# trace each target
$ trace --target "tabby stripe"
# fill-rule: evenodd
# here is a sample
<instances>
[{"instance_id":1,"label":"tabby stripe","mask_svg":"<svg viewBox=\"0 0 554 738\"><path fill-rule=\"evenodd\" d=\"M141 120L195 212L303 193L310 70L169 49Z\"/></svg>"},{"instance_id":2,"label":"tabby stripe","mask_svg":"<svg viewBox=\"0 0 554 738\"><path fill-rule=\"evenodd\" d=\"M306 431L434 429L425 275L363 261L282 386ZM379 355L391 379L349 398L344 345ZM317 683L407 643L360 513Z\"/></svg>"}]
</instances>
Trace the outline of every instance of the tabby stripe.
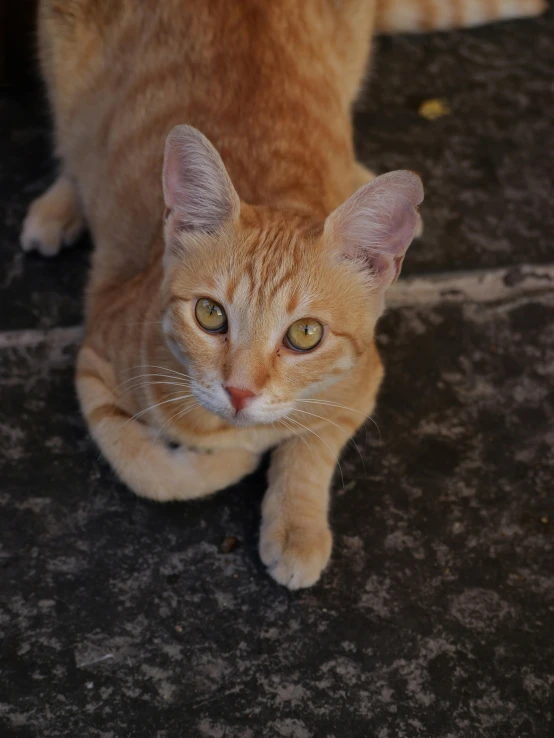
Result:
<instances>
[{"instance_id":1,"label":"tabby stripe","mask_svg":"<svg viewBox=\"0 0 554 738\"><path fill-rule=\"evenodd\" d=\"M165 140L165 135L172 126L168 121L179 119L180 109L180 103L171 98L162 109L157 111L155 115L149 116L133 129L124 128L112 132L107 147L111 165L116 171L121 162L130 156L137 157L137 152L141 152L138 158L141 162L143 157L148 151L144 145L148 143L153 144L153 150L161 161L163 152L163 144ZM155 134L161 131L163 136L161 140L155 138Z\"/></svg>"},{"instance_id":2,"label":"tabby stripe","mask_svg":"<svg viewBox=\"0 0 554 738\"><path fill-rule=\"evenodd\" d=\"M292 279L296 272L296 268L294 264L288 271L287 270L280 279L278 283L271 288L268 297L270 300L274 299L277 294L286 283Z\"/></svg>"},{"instance_id":3,"label":"tabby stripe","mask_svg":"<svg viewBox=\"0 0 554 738\"><path fill-rule=\"evenodd\" d=\"M359 422L350 417L340 416L335 419L335 421L337 424L347 429L350 429L350 432L357 428L359 424Z\"/></svg>"},{"instance_id":4,"label":"tabby stripe","mask_svg":"<svg viewBox=\"0 0 554 738\"><path fill-rule=\"evenodd\" d=\"M101 378L93 371L84 369L79 369L76 374L76 381L90 380L102 382Z\"/></svg>"},{"instance_id":5,"label":"tabby stripe","mask_svg":"<svg viewBox=\"0 0 554 738\"><path fill-rule=\"evenodd\" d=\"M153 90L158 90L162 87L163 83L169 80L173 85L179 77L179 72L183 67L183 59L168 59L155 65L152 69L144 70L141 76L136 78L134 82L126 89L118 104L123 105L124 103L133 104L133 98L141 97Z\"/></svg>"},{"instance_id":6,"label":"tabby stripe","mask_svg":"<svg viewBox=\"0 0 554 738\"><path fill-rule=\"evenodd\" d=\"M129 414L122 410L115 404L104 404L97 407L87 414L87 419L90 424L94 425L108 418L129 420L130 418Z\"/></svg>"},{"instance_id":7,"label":"tabby stripe","mask_svg":"<svg viewBox=\"0 0 554 738\"><path fill-rule=\"evenodd\" d=\"M465 23L465 0L452 0L452 10L453 12L451 25L454 27L462 27Z\"/></svg>"},{"instance_id":8,"label":"tabby stripe","mask_svg":"<svg viewBox=\"0 0 554 738\"><path fill-rule=\"evenodd\" d=\"M355 353L359 356L364 352L364 348L360 346L359 342L349 333L345 332L340 332L336 330L333 330L333 333L338 336L345 338L350 342L354 349Z\"/></svg>"},{"instance_id":9,"label":"tabby stripe","mask_svg":"<svg viewBox=\"0 0 554 738\"><path fill-rule=\"evenodd\" d=\"M419 23L420 28L425 31L429 31L436 27L437 21L437 6L434 0L420 0L421 8Z\"/></svg>"}]
</instances>

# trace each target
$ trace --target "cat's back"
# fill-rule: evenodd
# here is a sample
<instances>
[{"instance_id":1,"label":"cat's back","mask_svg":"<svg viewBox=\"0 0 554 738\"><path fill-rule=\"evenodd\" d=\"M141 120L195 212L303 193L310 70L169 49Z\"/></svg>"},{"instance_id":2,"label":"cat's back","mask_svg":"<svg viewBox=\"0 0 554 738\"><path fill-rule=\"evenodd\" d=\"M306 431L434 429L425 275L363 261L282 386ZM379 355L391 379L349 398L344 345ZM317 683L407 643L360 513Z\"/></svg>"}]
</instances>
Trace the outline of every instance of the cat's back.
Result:
<instances>
[{"instance_id":1,"label":"cat's back","mask_svg":"<svg viewBox=\"0 0 554 738\"><path fill-rule=\"evenodd\" d=\"M190 116L188 121L209 135L216 113L226 126L252 123L252 114L275 122L275 115L283 117L282 103L296 99L315 102L314 97L335 97L348 108L367 55L374 0L351 0L345 3L322 0L202 0L41 0L39 8L39 40L41 64L62 136L84 120L90 133L94 121L103 117L104 132L111 136L113 124L130 125L137 118L168 113L172 103Z\"/></svg>"},{"instance_id":2,"label":"cat's back","mask_svg":"<svg viewBox=\"0 0 554 738\"><path fill-rule=\"evenodd\" d=\"M291 181L320 198L321 180L337 180L311 170L311 162L324 161L320 151L325 149L330 169L336 159L342 169L352 156L349 106L364 66L373 9L372 0L337 3L332 0L145 0L41 0L39 15L40 58L54 112L57 150L67 171L78 184L83 207L97 248L109 241L111 251L133 244L131 272L141 265L158 230L162 207L160 175L165 137L175 124L188 123L201 130L218 148L241 197L248 202L269 202L274 192L289 190ZM342 192L330 199L342 200Z\"/></svg>"},{"instance_id":3,"label":"cat's back","mask_svg":"<svg viewBox=\"0 0 554 738\"><path fill-rule=\"evenodd\" d=\"M39 7L39 55L60 137L69 136L70 130L81 119L85 119L91 139L95 120L117 107L121 113L129 106L136 108L139 100L128 94L135 85L137 95L141 90L164 92L175 73L175 64L180 63L179 78L191 67L183 62L205 39L202 30L203 20L207 14L194 12L196 3L171 0L143 0L136 2L123 0L41 0Z\"/></svg>"}]
</instances>

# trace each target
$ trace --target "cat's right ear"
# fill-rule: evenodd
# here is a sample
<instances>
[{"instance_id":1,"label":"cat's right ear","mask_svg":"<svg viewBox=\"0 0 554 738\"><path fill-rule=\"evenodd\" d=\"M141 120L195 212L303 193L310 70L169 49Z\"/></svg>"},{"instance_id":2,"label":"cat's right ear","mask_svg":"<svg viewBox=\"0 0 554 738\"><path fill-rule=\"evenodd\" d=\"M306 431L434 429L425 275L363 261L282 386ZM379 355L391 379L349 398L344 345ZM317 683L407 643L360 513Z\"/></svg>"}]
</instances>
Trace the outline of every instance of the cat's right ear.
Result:
<instances>
[{"instance_id":1,"label":"cat's right ear","mask_svg":"<svg viewBox=\"0 0 554 738\"><path fill-rule=\"evenodd\" d=\"M418 228L418 207L423 200L423 187L419 176L413 172L400 170L381 175L362 187L332 213L328 217L325 224L324 235L334 250L342 258L355 261L358 267L367 273L375 290L387 288L398 278L405 254Z\"/></svg>"},{"instance_id":2,"label":"cat's right ear","mask_svg":"<svg viewBox=\"0 0 554 738\"><path fill-rule=\"evenodd\" d=\"M212 233L216 232L228 223L238 218L240 211L240 201L219 154L205 136L196 129L187 125L180 125L173 128L166 139L163 172L163 190L165 206L165 230L166 244L174 247L179 240L179 234L197 232Z\"/></svg>"}]
</instances>

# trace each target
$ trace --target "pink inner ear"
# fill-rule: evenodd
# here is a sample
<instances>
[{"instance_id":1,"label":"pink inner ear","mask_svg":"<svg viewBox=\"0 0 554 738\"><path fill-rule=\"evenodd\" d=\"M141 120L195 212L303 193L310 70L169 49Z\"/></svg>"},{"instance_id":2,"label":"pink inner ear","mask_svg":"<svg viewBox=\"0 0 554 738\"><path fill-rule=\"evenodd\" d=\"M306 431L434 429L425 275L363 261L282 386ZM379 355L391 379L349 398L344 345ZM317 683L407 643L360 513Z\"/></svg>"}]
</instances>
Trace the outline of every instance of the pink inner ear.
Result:
<instances>
[{"instance_id":1,"label":"pink inner ear","mask_svg":"<svg viewBox=\"0 0 554 738\"><path fill-rule=\"evenodd\" d=\"M218 153L208 140L198 131L191 126L175 126L168 136L165 149L163 176L163 190L166 209L176 217L172 220L174 227L180 231L187 230L204 230L211 231L219 228L228 220L236 216L240 210L240 201Z\"/></svg>"},{"instance_id":2,"label":"pink inner ear","mask_svg":"<svg viewBox=\"0 0 554 738\"><path fill-rule=\"evenodd\" d=\"M393 275L393 282L397 280L400 274L404 258L404 254L392 258L381 254L376 254L367 260L367 264L372 273L379 277L387 279L387 275Z\"/></svg>"},{"instance_id":3,"label":"pink inner ear","mask_svg":"<svg viewBox=\"0 0 554 738\"><path fill-rule=\"evenodd\" d=\"M180 167L178 146L167 146L164 167L163 185L164 191L164 198L166 206L166 211L170 211L174 208L177 201L177 193L181 191L179 180L179 171Z\"/></svg>"},{"instance_id":4,"label":"pink inner ear","mask_svg":"<svg viewBox=\"0 0 554 738\"><path fill-rule=\"evenodd\" d=\"M403 255L399 257L395 257L393 261L394 274L393 279L393 283L397 280L400 275L405 254L403 254Z\"/></svg>"},{"instance_id":5,"label":"pink inner ear","mask_svg":"<svg viewBox=\"0 0 554 738\"><path fill-rule=\"evenodd\" d=\"M371 271L378 275L385 274L391 267L391 258L379 253L372 254L368 252L364 254L366 262Z\"/></svg>"},{"instance_id":6,"label":"pink inner ear","mask_svg":"<svg viewBox=\"0 0 554 738\"><path fill-rule=\"evenodd\" d=\"M361 188L328 218L325 229L335 243L335 247L339 243L345 256L358 260L365 264L378 282L384 286L392 284L399 275L404 255L412 240L417 227L417 207L423 199L423 189L419 177L412 172L404 171L397 171L378 177L371 183Z\"/></svg>"}]
</instances>

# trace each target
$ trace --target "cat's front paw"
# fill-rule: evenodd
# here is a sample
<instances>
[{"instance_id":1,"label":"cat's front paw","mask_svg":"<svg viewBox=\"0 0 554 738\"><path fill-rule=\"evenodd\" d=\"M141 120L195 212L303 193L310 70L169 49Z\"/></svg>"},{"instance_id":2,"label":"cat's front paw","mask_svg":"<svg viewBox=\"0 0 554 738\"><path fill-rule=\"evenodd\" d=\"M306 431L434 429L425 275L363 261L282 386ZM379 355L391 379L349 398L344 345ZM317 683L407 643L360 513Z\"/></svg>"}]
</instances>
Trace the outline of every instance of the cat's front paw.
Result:
<instances>
[{"instance_id":1,"label":"cat's front paw","mask_svg":"<svg viewBox=\"0 0 554 738\"><path fill-rule=\"evenodd\" d=\"M261 559L268 568L269 573L276 581L292 590L309 587L317 582L330 557L332 546L332 534L327 526L315 527L283 526L278 523L262 524L259 549Z\"/></svg>"}]
</instances>

